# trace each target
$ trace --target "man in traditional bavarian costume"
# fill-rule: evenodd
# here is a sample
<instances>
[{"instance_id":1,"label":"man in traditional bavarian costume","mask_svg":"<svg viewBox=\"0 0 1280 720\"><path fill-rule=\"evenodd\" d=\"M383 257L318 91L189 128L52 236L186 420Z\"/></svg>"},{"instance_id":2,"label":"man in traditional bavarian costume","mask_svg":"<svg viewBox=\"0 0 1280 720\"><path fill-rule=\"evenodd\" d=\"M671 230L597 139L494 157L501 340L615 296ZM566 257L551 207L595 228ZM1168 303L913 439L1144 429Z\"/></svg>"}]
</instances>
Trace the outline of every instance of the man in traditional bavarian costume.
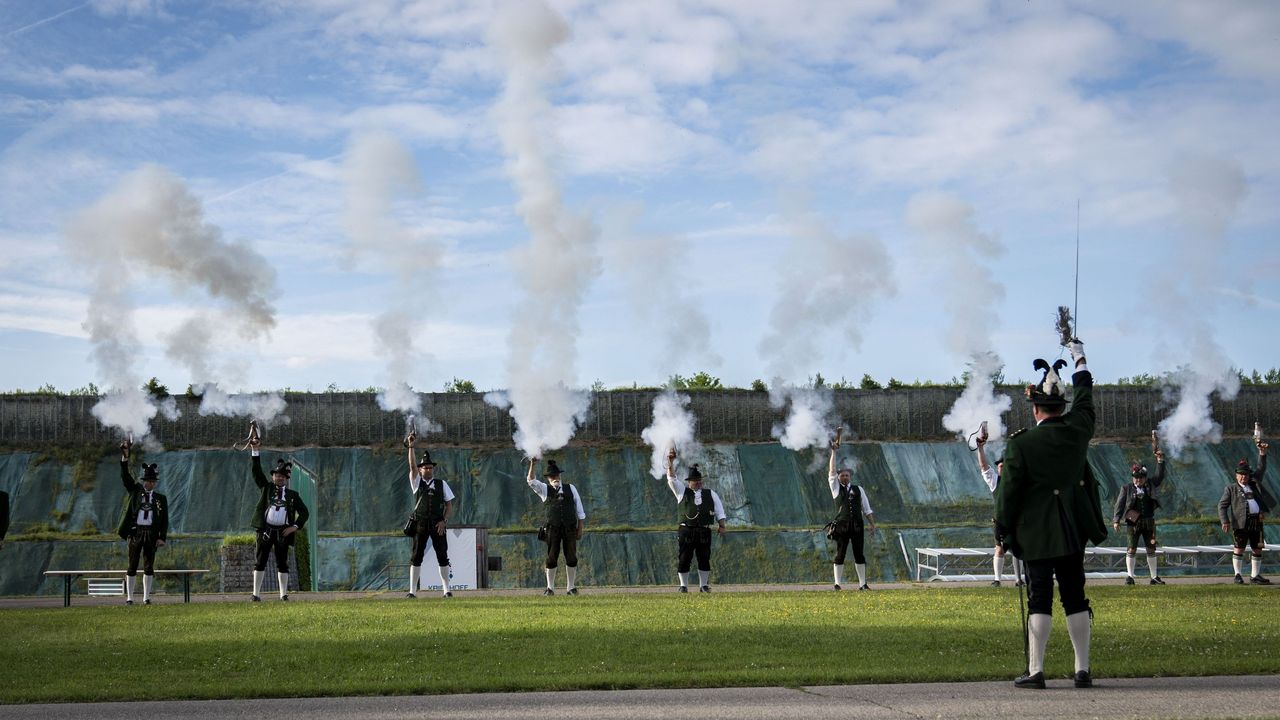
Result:
<instances>
[{"instance_id":1,"label":"man in traditional bavarian costume","mask_svg":"<svg viewBox=\"0 0 1280 720\"><path fill-rule=\"evenodd\" d=\"M9 494L0 490L0 549L3 549L3 540L9 527Z\"/></svg>"},{"instance_id":2,"label":"man in traditional bavarian costume","mask_svg":"<svg viewBox=\"0 0 1280 720\"><path fill-rule=\"evenodd\" d=\"M711 548L711 525L718 522L718 534L723 537L725 530L726 515L720 497L712 490L703 488L703 477L697 464L692 465L685 481L678 480L674 471L675 449L668 454L666 471L668 486L676 497L680 513L680 522L678 530L678 562L679 592L687 594L690 568L696 554L701 593L709 593L710 554Z\"/></svg>"},{"instance_id":3,"label":"man in traditional bavarian costume","mask_svg":"<svg viewBox=\"0 0 1280 720\"><path fill-rule=\"evenodd\" d=\"M1242 585L1244 581L1241 574L1244 548L1247 544L1252 550L1252 562L1251 583L1266 585L1271 581L1261 575L1261 553L1265 549L1263 527L1264 518L1275 502L1262 487L1261 482L1265 472L1268 444L1259 442L1259 464L1257 470L1252 470L1245 459L1240 460L1235 471L1235 481L1225 487L1219 503L1219 513L1222 530L1232 533L1234 549L1232 561L1234 572L1234 582Z\"/></svg>"},{"instance_id":4,"label":"man in traditional bavarian costume","mask_svg":"<svg viewBox=\"0 0 1280 720\"><path fill-rule=\"evenodd\" d=\"M128 555L129 561L125 586L127 606L133 604L135 582L140 559L144 560L143 603L150 606L154 577L154 561L157 548L166 543L168 522L168 505L166 496L155 492L158 476L156 463L144 464L142 484L137 483L131 474L128 465L130 456L131 442L121 443L121 478L128 499L118 527L118 536L128 541Z\"/></svg>"},{"instance_id":5,"label":"man in traditional bavarian costume","mask_svg":"<svg viewBox=\"0 0 1280 720\"><path fill-rule=\"evenodd\" d=\"M310 514L298 493L287 487L293 465L281 457L271 472L271 482L264 473L260 461L260 439L255 437L249 442L252 453L252 472L254 483L262 490L250 524L257 530L255 566L252 599L255 603L261 600L260 592L269 558L274 553L276 563L280 600L288 601L288 550L295 542L296 534L305 524Z\"/></svg>"},{"instance_id":6,"label":"man in traditional bavarian costume","mask_svg":"<svg viewBox=\"0 0 1280 720\"><path fill-rule=\"evenodd\" d=\"M836 470L836 456L840 441L833 439L829 459L829 484L835 507L836 515L832 523L831 537L835 543L836 550L833 562L834 590L840 591L843 581L843 573L847 549L852 545L859 590L865 591L870 589L866 582L866 560L864 554L864 516L874 534L876 528L871 507L863 488L851 483L852 470L846 466Z\"/></svg>"},{"instance_id":7,"label":"man in traditional bavarian costume","mask_svg":"<svg viewBox=\"0 0 1280 720\"><path fill-rule=\"evenodd\" d=\"M1125 585L1135 585L1136 550L1139 537L1144 541L1151 586L1166 584L1158 575L1156 549L1157 545L1154 513L1160 506L1155 494L1165 479L1164 452L1157 450L1155 454L1157 467L1155 475L1149 478L1147 468L1135 463L1131 468L1132 483L1120 489L1113 508L1113 529L1118 530L1122 521L1128 526L1128 547L1126 559L1127 574Z\"/></svg>"},{"instance_id":8,"label":"man in traditional bavarian costume","mask_svg":"<svg viewBox=\"0 0 1280 720\"><path fill-rule=\"evenodd\" d=\"M415 461L416 433L411 432L408 437L409 484L414 498L412 543L408 598L415 598L421 579L421 567L428 543L433 547L437 561L443 597L452 598L449 580L451 570L446 529L448 518L451 513L454 497L452 490L444 480L434 477L435 463L431 461L429 453L424 450L422 459Z\"/></svg>"},{"instance_id":9,"label":"man in traditional bavarian costume","mask_svg":"<svg viewBox=\"0 0 1280 720\"><path fill-rule=\"evenodd\" d=\"M1003 458L998 458L993 465L989 464L985 452L985 445L989 439L980 435L975 438L976 452L981 474L990 491L994 494L999 482L999 476L1003 466ZM1006 541L1001 535L993 518L993 529L996 530L993 560L993 568L994 578L990 586L1000 587L1002 583L1002 577L1004 566L1004 558L1007 552ZM1016 578L1016 585L1021 586L1023 582L1018 567L1018 559L1014 556L1014 570Z\"/></svg>"},{"instance_id":10,"label":"man in traditional bavarian costume","mask_svg":"<svg viewBox=\"0 0 1280 720\"><path fill-rule=\"evenodd\" d=\"M534 474L535 459L530 459L527 483L543 502L546 509L546 538L548 549L545 566L546 587L542 595L553 596L557 564L562 547L566 566L567 594L577 596L576 575L578 561L577 552L577 542L581 537L585 515L578 491L573 485L562 484L561 471L554 460L549 460L544 475L547 479L547 484L537 480Z\"/></svg>"},{"instance_id":11,"label":"man in traditional bavarian costume","mask_svg":"<svg viewBox=\"0 0 1280 720\"><path fill-rule=\"evenodd\" d=\"M1045 372L1042 381L1025 389L1037 426L1011 434L1005 449L1003 473L995 494L997 527L1028 572L1028 672L1015 680L1015 687L1044 689L1044 655L1050 633L1053 590L1055 576L1075 656L1074 684L1077 688L1093 686L1089 665L1092 611L1085 595L1084 551L1087 542L1100 543L1107 533L1098 494L1098 486L1087 462L1087 450L1095 428L1092 381L1080 341L1074 339L1068 344L1075 366L1072 408L1067 412L1063 387L1056 371L1067 363L1060 359L1051 366L1043 360L1035 360L1034 367Z\"/></svg>"}]
</instances>

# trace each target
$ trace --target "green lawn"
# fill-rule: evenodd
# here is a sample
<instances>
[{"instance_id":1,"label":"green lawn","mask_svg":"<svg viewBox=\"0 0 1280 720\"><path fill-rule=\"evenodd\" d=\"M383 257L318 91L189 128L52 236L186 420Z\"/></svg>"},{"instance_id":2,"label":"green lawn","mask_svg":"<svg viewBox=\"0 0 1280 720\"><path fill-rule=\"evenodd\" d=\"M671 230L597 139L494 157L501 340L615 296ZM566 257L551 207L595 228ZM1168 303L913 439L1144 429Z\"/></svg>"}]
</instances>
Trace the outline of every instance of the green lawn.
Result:
<instances>
[{"instance_id":1,"label":"green lawn","mask_svg":"<svg viewBox=\"0 0 1280 720\"><path fill-rule=\"evenodd\" d=\"M1016 590L1005 588L933 588L898 591L677 594L585 594L580 596L475 598L314 602L209 604L0 610L0 702L22 702L474 692L525 690L832 684L878 682L1010 679L1021 670L1023 660ZM1280 673L1280 643L1274 622L1280 594L1260 587L1174 586L1160 588L1111 586L1089 588L1095 611L1093 670L1097 677ZM1072 671L1070 646L1060 613L1049 646L1047 672L1061 677Z\"/></svg>"}]
</instances>

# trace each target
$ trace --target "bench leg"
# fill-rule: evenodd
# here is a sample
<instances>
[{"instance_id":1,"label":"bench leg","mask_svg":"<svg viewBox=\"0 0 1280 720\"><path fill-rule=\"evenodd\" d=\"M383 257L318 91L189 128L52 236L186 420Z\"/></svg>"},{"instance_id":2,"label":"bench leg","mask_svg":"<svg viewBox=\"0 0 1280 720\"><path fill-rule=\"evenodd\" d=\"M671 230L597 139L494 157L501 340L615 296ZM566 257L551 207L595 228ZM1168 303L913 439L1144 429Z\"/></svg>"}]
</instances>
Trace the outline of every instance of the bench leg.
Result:
<instances>
[{"instance_id":1,"label":"bench leg","mask_svg":"<svg viewBox=\"0 0 1280 720\"><path fill-rule=\"evenodd\" d=\"M190 603L190 575L185 573L183 577L184 581L184 603Z\"/></svg>"},{"instance_id":2,"label":"bench leg","mask_svg":"<svg viewBox=\"0 0 1280 720\"><path fill-rule=\"evenodd\" d=\"M64 607L70 607L70 592L72 580L71 575L66 575L64 578Z\"/></svg>"}]
</instances>

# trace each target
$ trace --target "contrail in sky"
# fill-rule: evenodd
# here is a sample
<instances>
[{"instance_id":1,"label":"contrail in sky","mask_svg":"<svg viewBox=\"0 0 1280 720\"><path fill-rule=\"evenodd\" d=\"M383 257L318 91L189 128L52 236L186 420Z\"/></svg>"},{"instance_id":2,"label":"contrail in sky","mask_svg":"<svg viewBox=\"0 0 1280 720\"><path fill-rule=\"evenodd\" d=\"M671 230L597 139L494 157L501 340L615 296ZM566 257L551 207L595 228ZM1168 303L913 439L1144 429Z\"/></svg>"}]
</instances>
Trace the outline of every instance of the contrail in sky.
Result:
<instances>
[{"instance_id":1,"label":"contrail in sky","mask_svg":"<svg viewBox=\"0 0 1280 720\"><path fill-rule=\"evenodd\" d=\"M88 6L90 2L86 2L46 18L8 32L0 37L9 38L30 29L46 24L78 10Z\"/></svg>"}]
</instances>

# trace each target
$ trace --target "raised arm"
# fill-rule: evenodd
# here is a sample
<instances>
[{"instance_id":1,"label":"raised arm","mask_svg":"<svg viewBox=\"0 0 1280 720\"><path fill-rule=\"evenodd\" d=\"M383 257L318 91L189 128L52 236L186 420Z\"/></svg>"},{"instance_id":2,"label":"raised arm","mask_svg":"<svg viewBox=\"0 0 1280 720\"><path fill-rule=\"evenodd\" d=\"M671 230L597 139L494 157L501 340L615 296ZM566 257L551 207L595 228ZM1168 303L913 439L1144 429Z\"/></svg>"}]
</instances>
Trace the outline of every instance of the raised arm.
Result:
<instances>
[{"instance_id":1,"label":"raised arm","mask_svg":"<svg viewBox=\"0 0 1280 720\"><path fill-rule=\"evenodd\" d=\"M674 469L674 461L676 457L676 451L672 447L667 456L666 470L668 487L679 501L682 498L686 487L685 483L676 477Z\"/></svg>"},{"instance_id":2,"label":"raised arm","mask_svg":"<svg viewBox=\"0 0 1280 720\"><path fill-rule=\"evenodd\" d=\"M1148 478L1148 484L1154 489L1158 489L1165 479L1166 468L1163 451L1158 450L1155 452L1156 464L1156 469L1154 474Z\"/></svg>"},{"instance_id":3,"label":"raised arm","mask_svg":"<svg viewBox=\"0 0 1280 720\"><path fill-rule=\"evenodd\" d=\"M416 467L415 445L416 443L416 432L411 431L406 438L407 451L408 473L410 487L412 493L416 493L420 482Z\"/></svg>"},{"instance_id":4,"label":"raised arm","mask_svg":"<svg viewBox=\"0 0 1280 720\"><path fill-rule=\"evenodd\" d=\"M536 458L529 458L529 468L528 466L526 481L528 485L535 493L540 498L545 501L547 497L547 485L535 477L535 470Z\"/></svg>"},{"instance_id":5,"label":"raised arm","mask_svg":"<svg viewBox=\"0 0 1280 720\"><path fill-rule=\"evenodd\" d=\"M120 462L121 480L126 492L131 494L137 489L138 484L132 475L129 469L129 451L122 446L122 453Z\"/></svg>"},{"instance_id":6,"label":"raised arm","mask_svg":"<svg viewBox=\"0 0 1280 720\"><path fill-rule=\"evenodd\" d=\"M256 438L250 440L250 445L252 456L252 474L255 484L260 488L266 488L269 484L268 480L261 466L260 455L260 449L261 441Z\"/></svg>"}]
</instances>

